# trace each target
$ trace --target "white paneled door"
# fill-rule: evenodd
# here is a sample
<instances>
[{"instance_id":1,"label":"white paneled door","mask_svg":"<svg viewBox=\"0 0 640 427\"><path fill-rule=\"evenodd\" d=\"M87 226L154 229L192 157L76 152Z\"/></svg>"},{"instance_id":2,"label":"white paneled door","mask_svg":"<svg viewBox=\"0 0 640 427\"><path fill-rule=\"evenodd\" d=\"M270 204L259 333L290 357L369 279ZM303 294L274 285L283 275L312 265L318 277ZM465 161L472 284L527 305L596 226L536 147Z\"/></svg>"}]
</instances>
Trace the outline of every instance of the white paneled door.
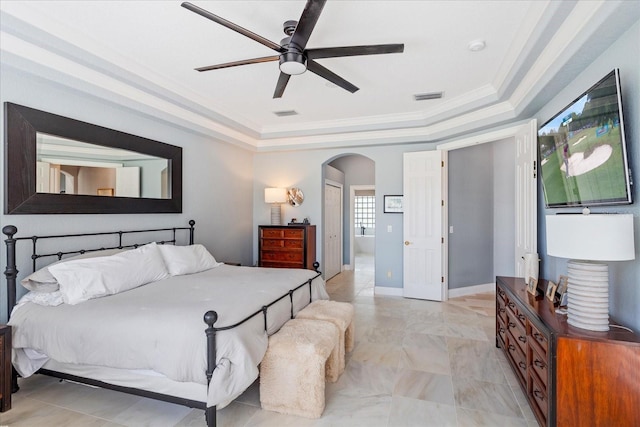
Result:
<instances>
[{"instance_id":1,"label":"white paneled door","mask_svg":"<svg viewBox=\"0 0 640 427\"><path fill-rule=\"evenodd\" d=\"M324 239L324 264L325 281L341 272L342 260L342 217L343 213L342 200L342 188L341 184L325 183L325 204Z\"/></svg>"},{"instance_id":2,"label":"white paneled door","mask_svg":"<svg viewBox=\"0 0 640 427\"><path fill-rule=\"evenodd\" d=\"M404 239L403 264L404 287L403 292L404 297L443 301L446 295L443 274L443 191L444 151L434 151L404 153L403 180L403 210L403 235Z\"/></svg>"}]
</instances>

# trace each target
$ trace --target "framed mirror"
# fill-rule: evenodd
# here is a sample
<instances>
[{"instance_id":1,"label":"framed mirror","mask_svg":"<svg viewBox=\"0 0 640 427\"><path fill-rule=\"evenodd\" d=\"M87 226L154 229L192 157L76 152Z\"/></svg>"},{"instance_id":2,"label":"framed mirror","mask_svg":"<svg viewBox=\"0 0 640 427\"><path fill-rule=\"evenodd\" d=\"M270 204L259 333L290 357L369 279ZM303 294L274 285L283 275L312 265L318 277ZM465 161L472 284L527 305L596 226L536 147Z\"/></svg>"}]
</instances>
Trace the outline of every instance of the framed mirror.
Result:
<instances>
[{"instance_id":1,"label":"framed mirror","mask_svg":"<svg viewBox=\"0 0 640 427\"><path fill-rule=\"evenodd\" d=\"M10 103L5 103L5 214L82 214L135 213L182 213L182 148L164 143Z\"/></svg>"}]
</instances>

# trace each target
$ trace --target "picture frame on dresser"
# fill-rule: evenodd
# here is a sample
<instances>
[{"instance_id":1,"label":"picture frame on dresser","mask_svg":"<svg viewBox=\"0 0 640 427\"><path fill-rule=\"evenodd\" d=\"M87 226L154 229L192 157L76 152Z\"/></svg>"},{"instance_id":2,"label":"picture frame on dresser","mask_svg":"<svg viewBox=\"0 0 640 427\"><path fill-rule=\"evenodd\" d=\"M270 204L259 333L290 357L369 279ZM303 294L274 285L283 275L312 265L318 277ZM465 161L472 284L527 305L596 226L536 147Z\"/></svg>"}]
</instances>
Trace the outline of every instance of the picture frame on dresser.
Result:
<instances>
[{"instance_id":1,"label":"picture frame on dresser","mask_svg":"<svg viewBox=\"0 0 640 427\"><path fill-rule=\"evenodd\" d=\"M547 287L545 294L546 297L549 301L554 302L557 286L553 281L549 281Z\"/></svg>"},{"instance_id":2,"label":"picture frame on dresser","mask_svg":"<svg viewBox=\"0 0 640 427\"><path fill-rule=\"evenodd\" d=\"M557 283L558 285L556 292L561 295L565 293L567 291L568 285L568 276L564 275L560 275Z\"/></svg>"},{"instance_id":3,"label":"picture frame on dresser","mask_svg":"<svg viewBox=\"0 0 640 427\"><path fill-rule=\"evenodd\" d=\"M531 294L535 296L537 293L537 279L533 277L529 277L529 279L527 285L527 291Z\"/></svg>"}]
</instances>

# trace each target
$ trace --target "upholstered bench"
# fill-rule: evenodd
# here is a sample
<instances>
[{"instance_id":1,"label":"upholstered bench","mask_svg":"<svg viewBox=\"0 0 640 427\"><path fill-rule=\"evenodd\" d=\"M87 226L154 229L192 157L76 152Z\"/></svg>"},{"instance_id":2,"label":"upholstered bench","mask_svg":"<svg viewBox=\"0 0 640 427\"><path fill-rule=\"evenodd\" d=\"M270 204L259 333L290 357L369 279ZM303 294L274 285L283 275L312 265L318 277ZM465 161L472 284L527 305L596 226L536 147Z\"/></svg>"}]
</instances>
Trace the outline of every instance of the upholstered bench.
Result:
<instances>
[{"instance_id":1,"label":"upholstered bench","mask_svg":"<svg viewBox=\"0 0 640 427\"><path fill-rule=\"evenodd\" d=\"M340 356L339 374L343 374L345 367L345 352L349 352L353 350L355 341L354 308L351 303L323 300L313 302L296 314L296 319L311 319L331 322L337 326L340 332L339 344L340 348Z\"/></svg>"},{"instance_id":2,"label":"upholstered bench","mask_svg":"<svg viewBox=\"0 0 640 427\"><path fill-rule=\"evenodd\" d=\"M260 365L260 399L262 408L282 413L313 418L320 418L325 406L325 376L328 380L336 381L338 377L338 352L340 331L333 323L322 321L302 319L291 319L280 330L269 338L267 351Z\"/></svg>"}]
</instances>

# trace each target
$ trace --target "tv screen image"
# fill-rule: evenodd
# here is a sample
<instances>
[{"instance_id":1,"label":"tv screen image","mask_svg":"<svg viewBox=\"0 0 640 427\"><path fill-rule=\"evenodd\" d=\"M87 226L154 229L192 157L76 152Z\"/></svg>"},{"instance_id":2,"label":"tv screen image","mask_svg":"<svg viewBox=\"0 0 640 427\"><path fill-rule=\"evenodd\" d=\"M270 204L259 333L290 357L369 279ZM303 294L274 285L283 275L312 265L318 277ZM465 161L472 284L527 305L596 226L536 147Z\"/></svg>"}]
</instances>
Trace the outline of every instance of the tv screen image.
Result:
<instances>
[{"instance_id":1,"label":"tv screen image","mask_svg":"<svg viewBox=\"0 0 640 427\"><path fill-rule=\"evenodd\" d=\"M546 207L575 206L587 206L631 203L631 196L620 94L620 87L618 70L614 70L541 127L538 132L538 143L540 158L540 166Z\"/></svg>"}]
</instances>

